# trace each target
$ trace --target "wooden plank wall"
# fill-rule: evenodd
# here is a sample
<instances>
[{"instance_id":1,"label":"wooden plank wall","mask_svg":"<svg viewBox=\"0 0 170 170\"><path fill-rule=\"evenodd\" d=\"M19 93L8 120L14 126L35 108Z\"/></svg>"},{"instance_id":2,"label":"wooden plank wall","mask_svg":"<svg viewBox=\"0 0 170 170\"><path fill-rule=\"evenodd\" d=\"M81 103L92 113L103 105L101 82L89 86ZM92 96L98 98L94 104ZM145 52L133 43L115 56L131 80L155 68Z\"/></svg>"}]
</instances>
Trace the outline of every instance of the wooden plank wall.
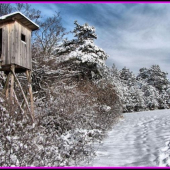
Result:
<instances>
[{"instance_id":1,"label":"wooden plank wall","mask_svg":"<svg viewBox=\"0 0 170 170\"><path fill-rule=\"evenodd\" d=\"M28 29L16 21L15 24L16 37L16 41L18 41L14 44L16 44L18 50L16 51L17 55L16 53L17 58L16 56L15 60L15 64L17 64L25 68L32 69L31 64L32 66L31 51L31 30ZM24 34L25 36L26 42L25 42L21 40L21 34Z\"/></svg>"},{"instance_id":2,"label":"wooden plank wall","mask_svg":"<svg viewBox=\"0 0 170 170\"><path fill-rule=\"evenodd\" d=\"M12 55L13 53L14 47L13 43L14 45L14 23L7 23L9 24L5 24L1 27L2 29L2 57L3 63L2 61L2 66L9 65L14 62L14 57L16 57Z\"/></svg>"},{"instance_id":3,"label":"wooden plank wall","mask_svg":"<svg viewBox=\"0 0 170 170\"><path fill-rule=\"evenodd\" d=\"M28 29L16 21L12 23L9 23L0 27L1 29L2 27L2 53L3 61L2 66L14 64L16 64L20 66L28 69L32 69L31 42L31 30ZM26 42L23 42L21 39L21 34L24 34L25 36Z\"/></svg>"},{"instance_id":4,"label":"wooden plank wall","mask_svg":"<svg viewBox=\"0 0 170 170\"><path fill-rule=\"evenodd\" d=\"M7 25L3 25L2 27L1 25L2 31L2 61L3 59L2 65L7 65L8 63L8 55L7 57L8 53L8 26Z\"/></svg>"}]
</instances>

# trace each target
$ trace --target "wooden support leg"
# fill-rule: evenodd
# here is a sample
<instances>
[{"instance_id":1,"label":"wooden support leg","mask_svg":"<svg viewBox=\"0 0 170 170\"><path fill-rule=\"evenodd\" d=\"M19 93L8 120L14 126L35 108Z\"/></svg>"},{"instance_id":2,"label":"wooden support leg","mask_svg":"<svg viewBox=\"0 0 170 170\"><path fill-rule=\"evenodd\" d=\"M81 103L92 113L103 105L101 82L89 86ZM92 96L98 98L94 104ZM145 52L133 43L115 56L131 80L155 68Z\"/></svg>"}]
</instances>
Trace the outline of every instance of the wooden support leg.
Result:
<instances>
[{"instance_id":1,"label":"wooden support leg","mask_svg":"<svg viewBox=\"0 0 170 170\"><path fill-rule=\"evenodd\" d=\"M4 94L6 95L6 99L8 99L9 95L9 82L11 74L12 73L8 73L7 77L4 88Z\"/></svg>"},{"instance_id":2,"label":"wooden support leg","mask_svg":"<svg viewBox=\"0 0 170 170\"><path fill-rule=\"evenodd\" d=\"M32 121L34 122L34 117L33 117L29 107L28 102L23 90L21 85L17 77L16 76L15 72L12 71L13 74L16 81L17 82L20 89L24 98L26 105L28 110L31 114Z\"/></svg>"},{"instance_id":3,"label":"wooden support leg","mask_svg":"<svg viewBox=\"0 0 170 170\"><path fill-rule=\"evenodd\" d=\"M23 100L21 104L21 107L24 108L25 102L25 100ZM28 92L26 90L26 94L25 94L28 101Z\"/></svg>"},{"instance_id":4,"label":"wooden support leg","mask_svg":"<svg viewBox=\"0 0 170 170\"><path fill-rule=\"evenodd\" d=\"M16 102L20 109L23 114L24 112L24 111L21 106L15 92L14 90L14 97Z\"/></svg>"},{"instance_id":5,"label":"wooden support leg","mask_svg":"<svg viewBox=\"0 0 170 170\"><path fill-rule=\"evenodd\" d=\"M12 104L14 101L14 76L15 75L11 74L11 81L10 94L10 98ZM11 71L15 73L15 65L12 65L11 67Z\"/></svg>"},{"instance_id":6,"label":"wooden support leg","mask_svg":"<svg viewBox=\"0 0 170 170\"><path fill-rule=\"evenodd\" d=\"M27 70L26 69L26 73L28 82L28 86L30 97L31 107L31 111L33 118L35 118L34 113L34 103L33 98L32 87L31 83L32 85L31 76L31 71Z\"/></svg>"}]
</instances>

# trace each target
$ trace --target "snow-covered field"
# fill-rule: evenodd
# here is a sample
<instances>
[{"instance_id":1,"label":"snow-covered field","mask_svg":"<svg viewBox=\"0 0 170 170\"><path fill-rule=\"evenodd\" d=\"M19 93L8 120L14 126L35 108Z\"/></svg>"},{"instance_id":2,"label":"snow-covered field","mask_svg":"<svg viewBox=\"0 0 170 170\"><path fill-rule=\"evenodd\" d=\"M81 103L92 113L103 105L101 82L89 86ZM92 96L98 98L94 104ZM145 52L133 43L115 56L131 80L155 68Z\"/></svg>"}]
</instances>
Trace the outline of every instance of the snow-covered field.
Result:
<instances>
[{"instance_id":1,"label":"snow-covered field","mask_svg":"<svg viewBox=\"0 0 170 170\"><path fill-rule=\"evenodd\" d=\"M132 113L128 113L124 114L124 119L117 123L109 133L105 140L100 144L95 144L96 156L88 163L82 163L78 166L91 166L98 167L102 166L106 167L110 166L114 167L116 166L127 167L131 166L132 167L150 167L167 166L168 163L170 167L170 145L168 141L170 141L170 110L157 110L155 111L149 111Z\"/></svg>"}]
</instances>

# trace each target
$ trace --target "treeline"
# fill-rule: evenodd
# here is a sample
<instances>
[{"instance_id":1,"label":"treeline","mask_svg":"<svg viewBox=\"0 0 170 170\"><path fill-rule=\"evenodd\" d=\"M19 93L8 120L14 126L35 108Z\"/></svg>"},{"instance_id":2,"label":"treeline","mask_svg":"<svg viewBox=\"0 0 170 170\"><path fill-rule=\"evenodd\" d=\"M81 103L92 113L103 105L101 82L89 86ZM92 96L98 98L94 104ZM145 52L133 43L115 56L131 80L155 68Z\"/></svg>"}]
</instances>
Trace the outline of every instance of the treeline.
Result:
<instances>
[{"instance_id":1,"label":"treeline","mask_svg":"<svg viewBox=\"0 0 170 170\"><path fill-rule=\"evenodd\" d=\"M113 75L116 75L118 81L120 85L119 89L122 95L123 111L126 112L130 112L147 110L162 109L169 109L170 105L170 83L168 78L167 77L168 73L162 71L159 65L153 65L149 68L141 68L136 76L128 69L125 66L122 70L118 71L115 67L115 65L112 69Z\"/></svg>"}]
</instances>

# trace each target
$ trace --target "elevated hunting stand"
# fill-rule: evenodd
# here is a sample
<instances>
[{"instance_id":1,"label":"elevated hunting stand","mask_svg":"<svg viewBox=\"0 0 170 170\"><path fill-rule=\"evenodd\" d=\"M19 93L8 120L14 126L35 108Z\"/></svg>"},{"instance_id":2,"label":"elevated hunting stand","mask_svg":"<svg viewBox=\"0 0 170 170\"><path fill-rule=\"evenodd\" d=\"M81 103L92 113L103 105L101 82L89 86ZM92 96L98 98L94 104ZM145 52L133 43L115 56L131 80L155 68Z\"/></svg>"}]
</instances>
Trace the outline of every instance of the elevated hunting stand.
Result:
<instances>
[{"instance_id":1,"label":"elevated hunting stand","mask_svg":"<svg viewBox=\"0 0 170 170\"><path fill-rule=\"evenodd\" d=\"M33 98L31 80L32 61L31 48L31 35L32 31L39 29L39 26L26 17L26 16L19 12L16 12L0 17L0 71L4 71L7 76L7 77L4 89L4 93L6 94L6 98L12 102L15 100L22 110L21 106L18 101L15 91L14 86L14 82L16 81L21 92L23 96L25 103L33 121L34 121L34 109ZM29 96L25 95L25 94L23 89L16 75L16 73L22 73L25 72L27 77L28 85L28 90L30 97L30 107L27 97ZM10 89L10 94L9 92Z\"/></svg>"}]
</instances>

